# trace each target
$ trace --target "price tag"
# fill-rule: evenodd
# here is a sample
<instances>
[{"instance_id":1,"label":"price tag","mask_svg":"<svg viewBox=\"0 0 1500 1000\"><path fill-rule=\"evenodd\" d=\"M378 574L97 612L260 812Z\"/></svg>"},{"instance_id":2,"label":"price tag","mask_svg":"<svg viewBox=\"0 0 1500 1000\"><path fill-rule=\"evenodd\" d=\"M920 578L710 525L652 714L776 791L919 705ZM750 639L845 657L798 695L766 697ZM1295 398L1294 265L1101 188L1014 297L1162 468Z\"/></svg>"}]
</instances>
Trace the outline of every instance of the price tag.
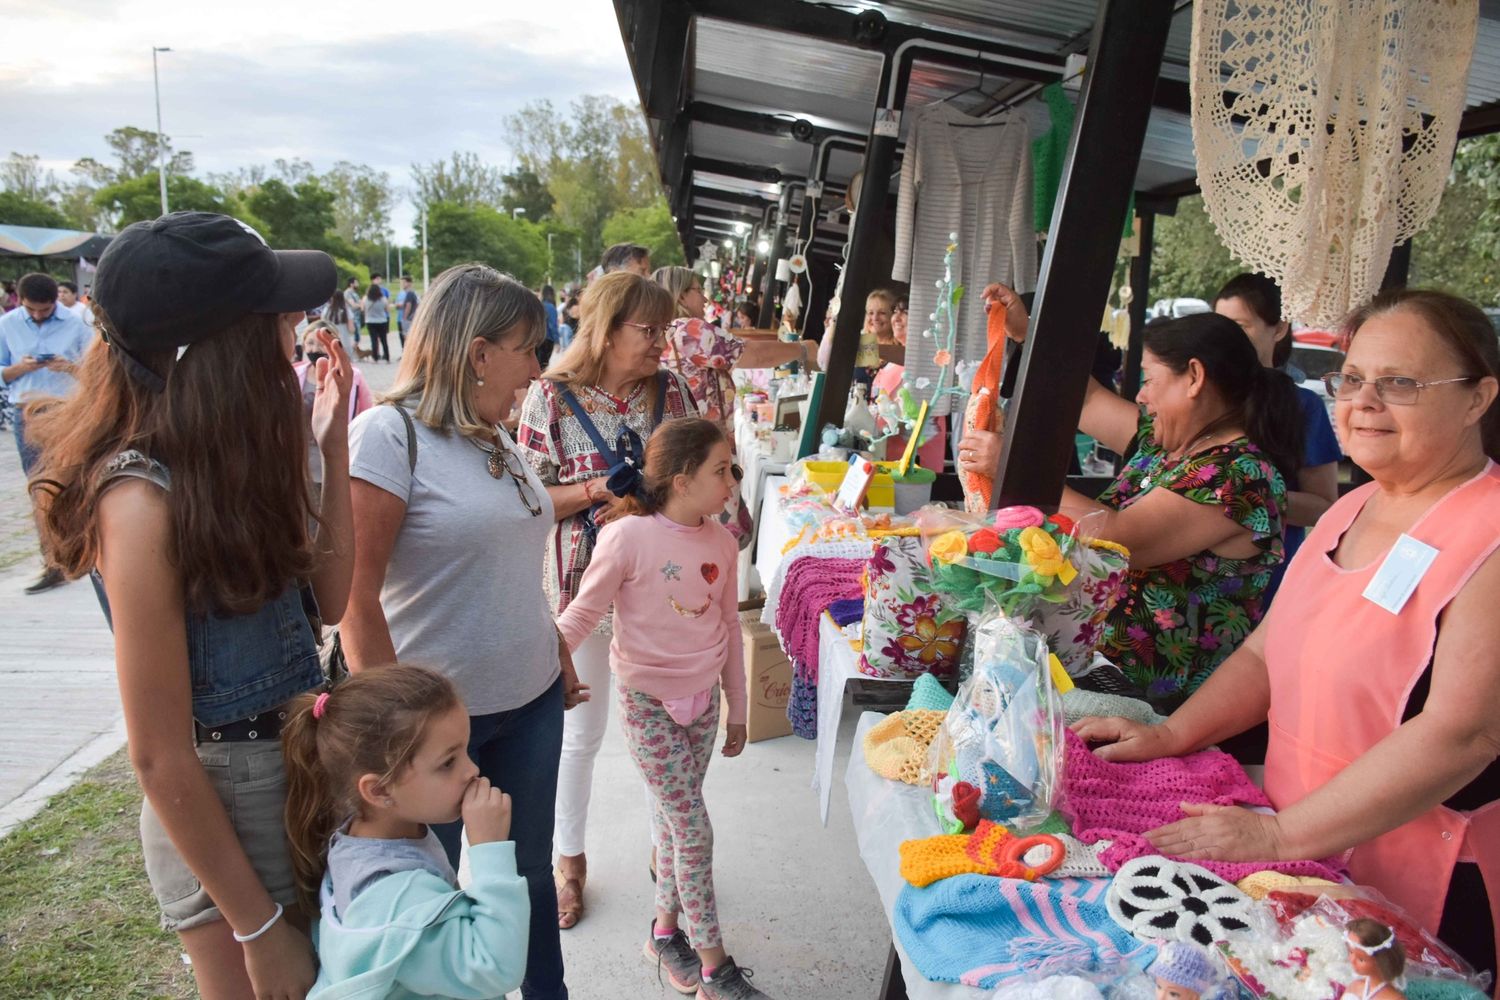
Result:
<instances>
[{"instance_id":1,"label":"price tag","mask_svg":"<svg viewBox=\"0 0 1500 1000\"><path fill-rule=\"evenodd\" d=\"M1399 614L1421 580L1439 554L1439 550L1407 535L1402 534L1363 593L1364 597L1393 614Z\"/></svg>"},{"instance_id":2,"label":"price tag","mask_svg":"<svg viewBox=\"0 0 1500 1000\"><path fill-rule=\"evenodd\" d=\"M858 511L875 473L875 466L869 460L854 456L850 461L848 470L834 498L834 507L846 513L852 514Z\"/></svg>"},{"instance_id":3,"label":"price tag","mask_svg":"<svg viewBox=\"0 0 1500 1000\"><path fill-rule=\"evenodd\" d=\"M878 137L884 137L899 138L901 111L887 108L877 108L873 122L873 134Z\"/></svg>"}]
</instances>

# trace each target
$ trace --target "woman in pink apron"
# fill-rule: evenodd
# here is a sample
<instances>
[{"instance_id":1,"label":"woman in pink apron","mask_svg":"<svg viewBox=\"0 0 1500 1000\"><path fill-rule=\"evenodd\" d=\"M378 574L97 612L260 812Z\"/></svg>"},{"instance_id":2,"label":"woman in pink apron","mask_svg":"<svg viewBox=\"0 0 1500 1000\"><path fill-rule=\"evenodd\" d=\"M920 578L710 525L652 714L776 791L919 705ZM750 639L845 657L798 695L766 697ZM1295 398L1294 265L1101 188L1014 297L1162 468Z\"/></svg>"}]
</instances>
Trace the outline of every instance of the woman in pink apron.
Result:
<instances>
[{"instance_id":1,"label":"woman in pink apron","mask_svg":"<svg viewBox=\"0 0 1500 1000\"><path fill-rule=\"evenodd\" d=\"M1292 563L1271 612L1240 649L1164 725L1148 727L1120 719L1086 719L1077 730L1111 760L1141 760L1192 752L1270 719L1265 789L1280 812L1274 817L1209 804L1187 808L1188 817L1148 835L1162 853L1181 857L1247 861L1313 858L1347 852L1352 879L1380 890L1480 969L1494 970L1500 919L1500 677L1500 407L1500 344L1482 311L1462 300L1436 291L1404 290L1383 293L1349 319L1349 353L1341 371L1325 377L1337 402L1336 425L1344 450L1375 480L1342 498L1321 518Z\"/></svg>"}]
</instances>

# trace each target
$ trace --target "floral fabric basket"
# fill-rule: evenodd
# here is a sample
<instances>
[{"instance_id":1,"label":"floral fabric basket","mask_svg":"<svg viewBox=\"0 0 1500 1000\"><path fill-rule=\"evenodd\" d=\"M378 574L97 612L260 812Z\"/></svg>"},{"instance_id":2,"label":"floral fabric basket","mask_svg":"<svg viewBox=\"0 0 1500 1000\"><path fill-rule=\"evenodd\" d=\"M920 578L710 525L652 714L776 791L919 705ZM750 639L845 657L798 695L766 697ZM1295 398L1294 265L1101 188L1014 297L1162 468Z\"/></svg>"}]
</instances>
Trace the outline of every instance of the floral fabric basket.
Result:
<instances>
[{"instance_id":1,"label":"floral fabric basket","mask_svg":"<svg viewBox=\"0 0 1500 1000\"><path fill-rule=\"evenodd\" d=\"M951 675L957 667L967 628L965 613L950 599L935 591L922 539L915 535L888 535L877 540L866 569L863 650L858 669L866 676L907 679L930 673L942 677Z\"/></svg>"}]
</instances>

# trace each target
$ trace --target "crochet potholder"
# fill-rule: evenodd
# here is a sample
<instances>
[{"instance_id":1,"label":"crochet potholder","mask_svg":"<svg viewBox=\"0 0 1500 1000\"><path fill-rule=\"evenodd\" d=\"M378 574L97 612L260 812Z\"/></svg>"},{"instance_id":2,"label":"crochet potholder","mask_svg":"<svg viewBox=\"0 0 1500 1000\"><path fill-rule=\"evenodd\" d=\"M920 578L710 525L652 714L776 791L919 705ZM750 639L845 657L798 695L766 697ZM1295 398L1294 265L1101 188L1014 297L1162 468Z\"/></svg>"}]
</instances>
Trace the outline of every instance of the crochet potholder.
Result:
<instances>
[{"instance_id":1,"label":"crochet potholder","mask_svg":"<svg viewBox=\"0 0 1500 1000\"><path fill-rule=\"evenodd\" d=\"M883 777L914 785L921 784L930 745L946 716L946 712L934 710L909 710L892 714L869 730L864 737L863 748L866 760L873 771Z\"/></svg>"},{"instance_id":2,"label":"crochet potholder","mask_svg":"<svg viewBox=\"0 0 1500 1000\"><path fill-rule=\"evenodd\" d=\"M1183 940L1210 947L1217 941L1252 932L1250 920L1255 902L1230 883L1195 865L1153 855L1130 860L1117 871L1105 901L1111 916L1141 940Z\"/></svg>"}]
</instances>

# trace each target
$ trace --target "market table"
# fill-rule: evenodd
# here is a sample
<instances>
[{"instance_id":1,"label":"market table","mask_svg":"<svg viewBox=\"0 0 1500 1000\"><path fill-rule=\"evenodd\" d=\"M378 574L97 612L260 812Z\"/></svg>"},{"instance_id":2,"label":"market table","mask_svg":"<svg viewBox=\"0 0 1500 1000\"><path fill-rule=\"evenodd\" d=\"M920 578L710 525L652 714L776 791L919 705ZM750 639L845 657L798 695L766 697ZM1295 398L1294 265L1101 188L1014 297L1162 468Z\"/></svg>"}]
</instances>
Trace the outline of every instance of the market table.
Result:
<instances>
[{"instance_id":1,"label":"market table","mask_svg":"<svg viewBox=\"0 0 1500 1000\"><path fill-rule=\"evenodd\" d=\"M875 885L888 922L905 881L900 876L898 846L903 841L943 834L931 806L931 793L925 789L882 778L869 769L861 749L866 732L886 717L878 712L864 712L859 720L844 778L860 855ZM880 1000L983 1000L995 991L927 980L911 962L893 932L892 954Z\"/></svg>"},{"instance_id":2,"label":"market table","mask_svg":"<svg viewBox=\"0 0 1500 1000\"><path fill-rule=\"evenodd\" d=\"M817 691L817 733L814 774L811 786L819 796L820 818L827 824L838 736L847 693L851 683L856 689L855 702L878 702L889 711L901 708L907 700L913 682L909 680L871 677L860 673L858 666L860 654L850 643L826 611L820 621L819 668ZM850 758L862 757L857 739ZM876 689L873 696L866 693L868 689Z\"/></svg>"}]
</instances>

